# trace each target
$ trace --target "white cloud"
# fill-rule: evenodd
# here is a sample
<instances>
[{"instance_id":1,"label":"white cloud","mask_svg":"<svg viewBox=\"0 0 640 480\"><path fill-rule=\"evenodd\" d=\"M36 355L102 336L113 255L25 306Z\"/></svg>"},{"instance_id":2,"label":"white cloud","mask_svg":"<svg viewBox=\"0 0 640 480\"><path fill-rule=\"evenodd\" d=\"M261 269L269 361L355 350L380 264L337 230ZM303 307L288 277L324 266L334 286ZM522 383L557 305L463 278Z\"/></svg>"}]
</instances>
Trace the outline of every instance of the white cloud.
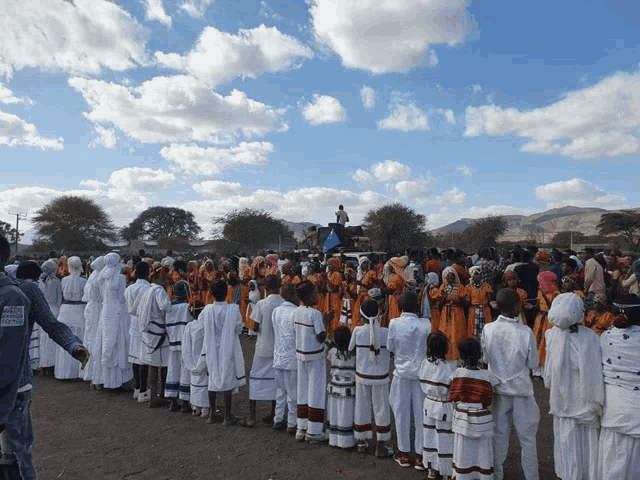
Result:
<instances>
[{"instance_id":1,"label":"white cloud","mask_svg":"<svg viewBox=\"0 0 640 480\"><path fill-rule=\"evenodd\" d=\"M6 112L0 111L0 145L11 147L30 147L39 148L43 150L47 149L62 150L65 141L61 138L47 138L41 137L38 133L35 125L29 123L17 116Z\"/></svg>"},{"instance_id":2,"label":"white cloud","mask_svg":"<svg viewBox=\"0 0 640 480\"><path fill-rule=\"evenodd\" d=\"M114 171L111 175L108 183L111 187L119 189L142 191L154 191L167 188L176 183L176 178L174 174L160 169L156 169L145 167L127 167Z\"/></svg>"},{"instance_id":3,"label":"white cloud","mask_svg":"<svg viewBox=\"0 0 640 480\"><path fill-rule=\"evenodd\" d=\"M145 18L149 21L156 20L165 25L166 26L171 26L172 22L171 18L165 11L163 4L163 0L145 0Z\"/></svg>"},{"instance_id":4,"label":"white cloud","mask_svg":"<svg viewBox=\"0 0 640 480\"><path fill-rule=\"evenodd\" d=\"M303 109L303 117L312 125L317 125L344 122L346 119L346 111L337 98L329 96L314 94L313 97L313 102L306 105Z\"/></svg>"},{"instance_id":5,"label":"white cloud","mask_svg":"<svg viewBox=\"0 0 640 480\"><path fill-rule=\"evenodd\" d=\"M555 182L542 185L535 188L535 194L537 198L545 202L548 208L556 208L564 206L597 207L615 209L628 207L629 203L628 197L624 194L620 193L610 193L599 186L580 178L573 178L568 180Z\"/></svg>"},{"instance_id":6,"label":"white cloud","mask_svg":"<svg viewBox=\"0 0 640 480\"><path fill-rule=\"evenodd\" d=\"M465 164L461 165L457 165L456 170L465 176L472 176L473 172L473 169L468 165Z\"/></svg>"},{"instance_id":7,"label":"white cloud","mask_svg":"<svg viewBox=\"0 0 640 480\"><path fill-rule=\"evenodd\" d=\"M239 182L228 182L216 180L211 181L204 181L193 185L193 190L206 197L221 197L233 195L236 195L243 191L244 187Z\"/></svg>"},{"instance_id":8,"label":"white cloud","mask_svg":"<svg viewBox=\"0 0 640 480\"><path fill-rule=\"evenodd\" d=\"M296 67L297 60L313 58L313 51L294 38L281 32L277 28L262 25L251 29L240 29L237 35L224 32L208 25L200 35L194 48L184 55L173 53L155 52L154 57L157 63L163 66L188 73L214 86L227 82L237 77L245 77L254 78L264 73L273 73Z\"/></svg>"},{"instance_id":9,"label":"white cloud","mask_svg":"<svg viewBox=\"0 0 640 480\"><path fill-rule=\"evenodd\" d=\"M430 65L433 67L437 66L439 64L439 60L437 55L435 51L432 48L430 51Z\"/></svg>"},{"instance_id":10,"label":"white cloud","mask_svg":"<svg viewBox=\"0 0 640 480\"><path fill-rule=\"evenodd\" d=\"M432 192L429 185L432 183L432 178L419 177L411 180L401 180L395 184L395 189L401 197L412 199L421 199L432 196Z\"/></svg>"},{"instance_id":11,"label":"white cloud","mask_svg":"<svg viewBox=\"0 0 640 480\"><path fill-rule=\"evenodd\" d=\"M180 8L192 17L197 18L202 18L210 4L213 3L213 0L186 0L181 4Z\"/></svg>"},{"instance_id":12,"label":"white cloud","mask_svg":"<svg viewBox=\"0 0 640 480\"><path fill-rule=\"evenodd\" d=\"M230 141L241 135L252 137L278 130L283 131L289 127L281 120L282 112L247 97L244 92L233 90L226 96L219 94L199 80L189 76L160 77L149 79L136 87L98 80L75 77L69 79L69 85L82 94L90 109L85 115L87 119L96 124L109 124L119 129L126 135L143 143L159 143L189 141L217 142Z\"/></svg>"},{"instance_id":13,"label":"white cloud","mask_svg":"<svg viewBox=\"0 0 640 480\"><path fill-rule=\"evenodd\" d=\"M0 29L3 33L0 45L0 73L11 76L15 70L32 67L76 73L98 74L104 69L119 71L131 69L147 61L145 48L148 32L127 12L114 2L106 0L30 0L26 2L11 0L0 0Z\"/></svg>"},{"instance_id":14,"label":"white cloud","mask_svg":"<svg viewBox=\"0 0 640 480\"><path fill-rule=\"evenodd\" d=\"M361 88L360 92L361 100L363 105L367 110L371 110L375 106L376 100L376 94L374 89L366 85Z\"/></svg>"},{"instance_id":15,"label":"white cloud","mask_svg":"<svg viewBox=\"0 0 640 480\"><path fill-rule=\"evenodd\" d=\"M369 186L393 182L406 179L410 176L411 172L410 167L400 162L393 160L386 160L383 162L379 162L373 165L369 171L359 169L352 175L352 179L358 184L362 186Z\"/></svg>"},{"instance_id":16,"label":"white cloud","mask_svg":"<svg viewBox=\"0 0 640 480\"><path fill-rule=\"evenodd\" d=\"M461 43L470 28L465 0L370 0L353 1L333 0L315 0L311 4L312 23L316 37L339 55L347 67L365 70L375 73L405 72L422 63L429 50L431 45L440 44L455 45Z\"/></svg>"},{"instance_id":17,"label":"white cloud","mask_svg":"<svg viewBox=\"0 0 640 480\"><path fill-rule=\"evenodd\" d=\"M29 105L33 104L32 100L28 97L18 97L14 96L12 91L1 83L0 84L0 104L25 104Z\"/></svg>"},{"instance_id":18,"label":"white cloud","mask_svg":"<svg viewBox=\"0 0 640 480\"><path fill-rule=\"evenodd\" d=\"M275 148L268 142L242 142L238 145L228 148L222 148L210 147L206 148L195 145L185 145L173 144L160 150L160 155L164 158L174 162L187 174L213 177L232 169L248 165L268 165L269 157Z\"/></svg>"},{"instance_id":19,"label":"white cloud","mask_svg":"<svg viewBox=\"0 0 640 480\"><path fill-rule=\"evenodd\" d=\"M447 123L452 125L456 123L454 111L450 109L446 109L442 111L443 116L444 116Z\"/></svg>"},{"instance_id":20,"label":"white cloud","mask_svg":"<svg viewBox=\"0 0 640 480\"><path fill-rule=\"evenodd\" d=\"M441 204L448 205L454 205L463 204L466 199L466 195L463 191L462 193L457 187L441 193L436 196L436 201Z\"/></svg>"},{"instance_id":21,"label":"white cloud","mask_svg":"<svg viewBox=\"0 0 640 480\"><path fill-rule=\"evenodd\" d=\"M640 136L638 132L640 125L640 74L617 73L592 86L569 93L552 105L527 111L490 105L479 107L466 107L466 136L487 135L515 135L529 140L521 149L526 152L550 154L555 153L577 158L621 156L640 153Z\"/></svg>"},{"instance_id":22,"label":"white cloud","mask_svg":"<svg viewBox=\"0 0 640 480\"><path fill-rule=\"evenodd\" d=\"M429 128L427 116L424 111L420 109L414 104L396 104L389 116L379 121L378 124L378 129L395 129L404 131L425 130Z\"/></svg>"},{"instance_id":23,"label":"white cloud","mask_svg":"<svg viewBox=\"0 0 640 480\"><path fill-rule=\"evenodd\" d=\"M115 148L117 144L117 135L115 131L116 130L105 128L97 124L94 129L95 137L94 141L91 142L90 146L96 147L101 146L107 148Z\"/></svg>"}]
</instances>

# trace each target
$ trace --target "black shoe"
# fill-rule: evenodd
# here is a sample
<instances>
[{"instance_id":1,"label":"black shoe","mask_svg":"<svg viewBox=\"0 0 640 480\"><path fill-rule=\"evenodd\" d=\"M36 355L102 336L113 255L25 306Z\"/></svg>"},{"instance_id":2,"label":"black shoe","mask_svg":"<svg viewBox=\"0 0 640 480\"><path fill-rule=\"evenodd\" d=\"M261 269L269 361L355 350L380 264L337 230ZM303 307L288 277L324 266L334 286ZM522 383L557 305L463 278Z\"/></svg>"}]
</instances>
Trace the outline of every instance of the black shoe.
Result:
<instances>
[{"instance_id":1,"label":"black shoe","mask_svg":"<svg viewBox=\"0 0 640 480\"><path fill-rule=\"evenodd\" d=\"M287 428L287 423L284 421L278 423L274 423L272 428L277 431L285 431Z\"/></svg>"}]
</instances>

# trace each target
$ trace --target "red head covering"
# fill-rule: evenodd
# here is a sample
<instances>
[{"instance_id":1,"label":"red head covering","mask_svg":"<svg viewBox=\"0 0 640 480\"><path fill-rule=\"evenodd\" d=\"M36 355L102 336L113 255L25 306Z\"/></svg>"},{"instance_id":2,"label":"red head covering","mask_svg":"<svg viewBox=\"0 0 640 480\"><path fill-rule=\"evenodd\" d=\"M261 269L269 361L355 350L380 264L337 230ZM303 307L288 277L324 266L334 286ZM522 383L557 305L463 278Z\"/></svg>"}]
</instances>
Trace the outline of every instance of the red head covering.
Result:
<instances>
[{"instance_id":1,"label":"red head covering","mask_svg":"<svg viewBox=\"0 0 640 480\"><path fill-rule=\"evenodd\" d=\"M550 293L554 291L558 291L557 281L557 277L554 273L549 271L545 271L538 275L538 279L540 290L544 293Z\"/></svg>"}]
</instances>

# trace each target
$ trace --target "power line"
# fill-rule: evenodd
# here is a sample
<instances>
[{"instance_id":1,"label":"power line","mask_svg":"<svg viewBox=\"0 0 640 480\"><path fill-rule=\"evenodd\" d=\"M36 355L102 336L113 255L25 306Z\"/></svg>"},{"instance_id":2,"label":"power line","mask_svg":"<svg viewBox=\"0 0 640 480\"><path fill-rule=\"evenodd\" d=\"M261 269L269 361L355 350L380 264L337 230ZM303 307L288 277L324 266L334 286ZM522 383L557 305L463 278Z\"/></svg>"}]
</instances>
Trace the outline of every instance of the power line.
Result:
<instances>
[{"instance_id":1,"label":"power line","mask_svg":"<svg viewBox=\"0 0 640 480\"><path fill-rule=\"evenodd\" d=\"M18 244L20 235L19 230L19 220L21 219L25 219L27 216L27 214L19 213L13 213L9 212L9 215L15 215L16 217L16 224L15 245L15 254L17 257L18 253Z\"/></svg>"}]
</instances>

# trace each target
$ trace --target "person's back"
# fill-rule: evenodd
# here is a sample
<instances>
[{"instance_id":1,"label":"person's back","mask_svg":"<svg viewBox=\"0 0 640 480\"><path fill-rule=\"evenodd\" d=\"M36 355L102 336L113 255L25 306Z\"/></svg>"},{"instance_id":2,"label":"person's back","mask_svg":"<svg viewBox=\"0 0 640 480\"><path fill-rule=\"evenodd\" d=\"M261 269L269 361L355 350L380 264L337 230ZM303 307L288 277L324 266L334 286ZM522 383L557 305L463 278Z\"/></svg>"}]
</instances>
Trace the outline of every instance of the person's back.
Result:
<instances>
[{"instance_id":1,"label":"person's back","mask_svg":"<svg viewBox=\"0 0 640 480\"><path fill-rule=\"evenodd\" d=\"M273 362L274 368L289 370L293 370L297 369L296 350L296 342L294 322L293 317L298 306L286 300L273 310L272 317L274 336L274 358Z\"/></svg>"}]
</instances>

